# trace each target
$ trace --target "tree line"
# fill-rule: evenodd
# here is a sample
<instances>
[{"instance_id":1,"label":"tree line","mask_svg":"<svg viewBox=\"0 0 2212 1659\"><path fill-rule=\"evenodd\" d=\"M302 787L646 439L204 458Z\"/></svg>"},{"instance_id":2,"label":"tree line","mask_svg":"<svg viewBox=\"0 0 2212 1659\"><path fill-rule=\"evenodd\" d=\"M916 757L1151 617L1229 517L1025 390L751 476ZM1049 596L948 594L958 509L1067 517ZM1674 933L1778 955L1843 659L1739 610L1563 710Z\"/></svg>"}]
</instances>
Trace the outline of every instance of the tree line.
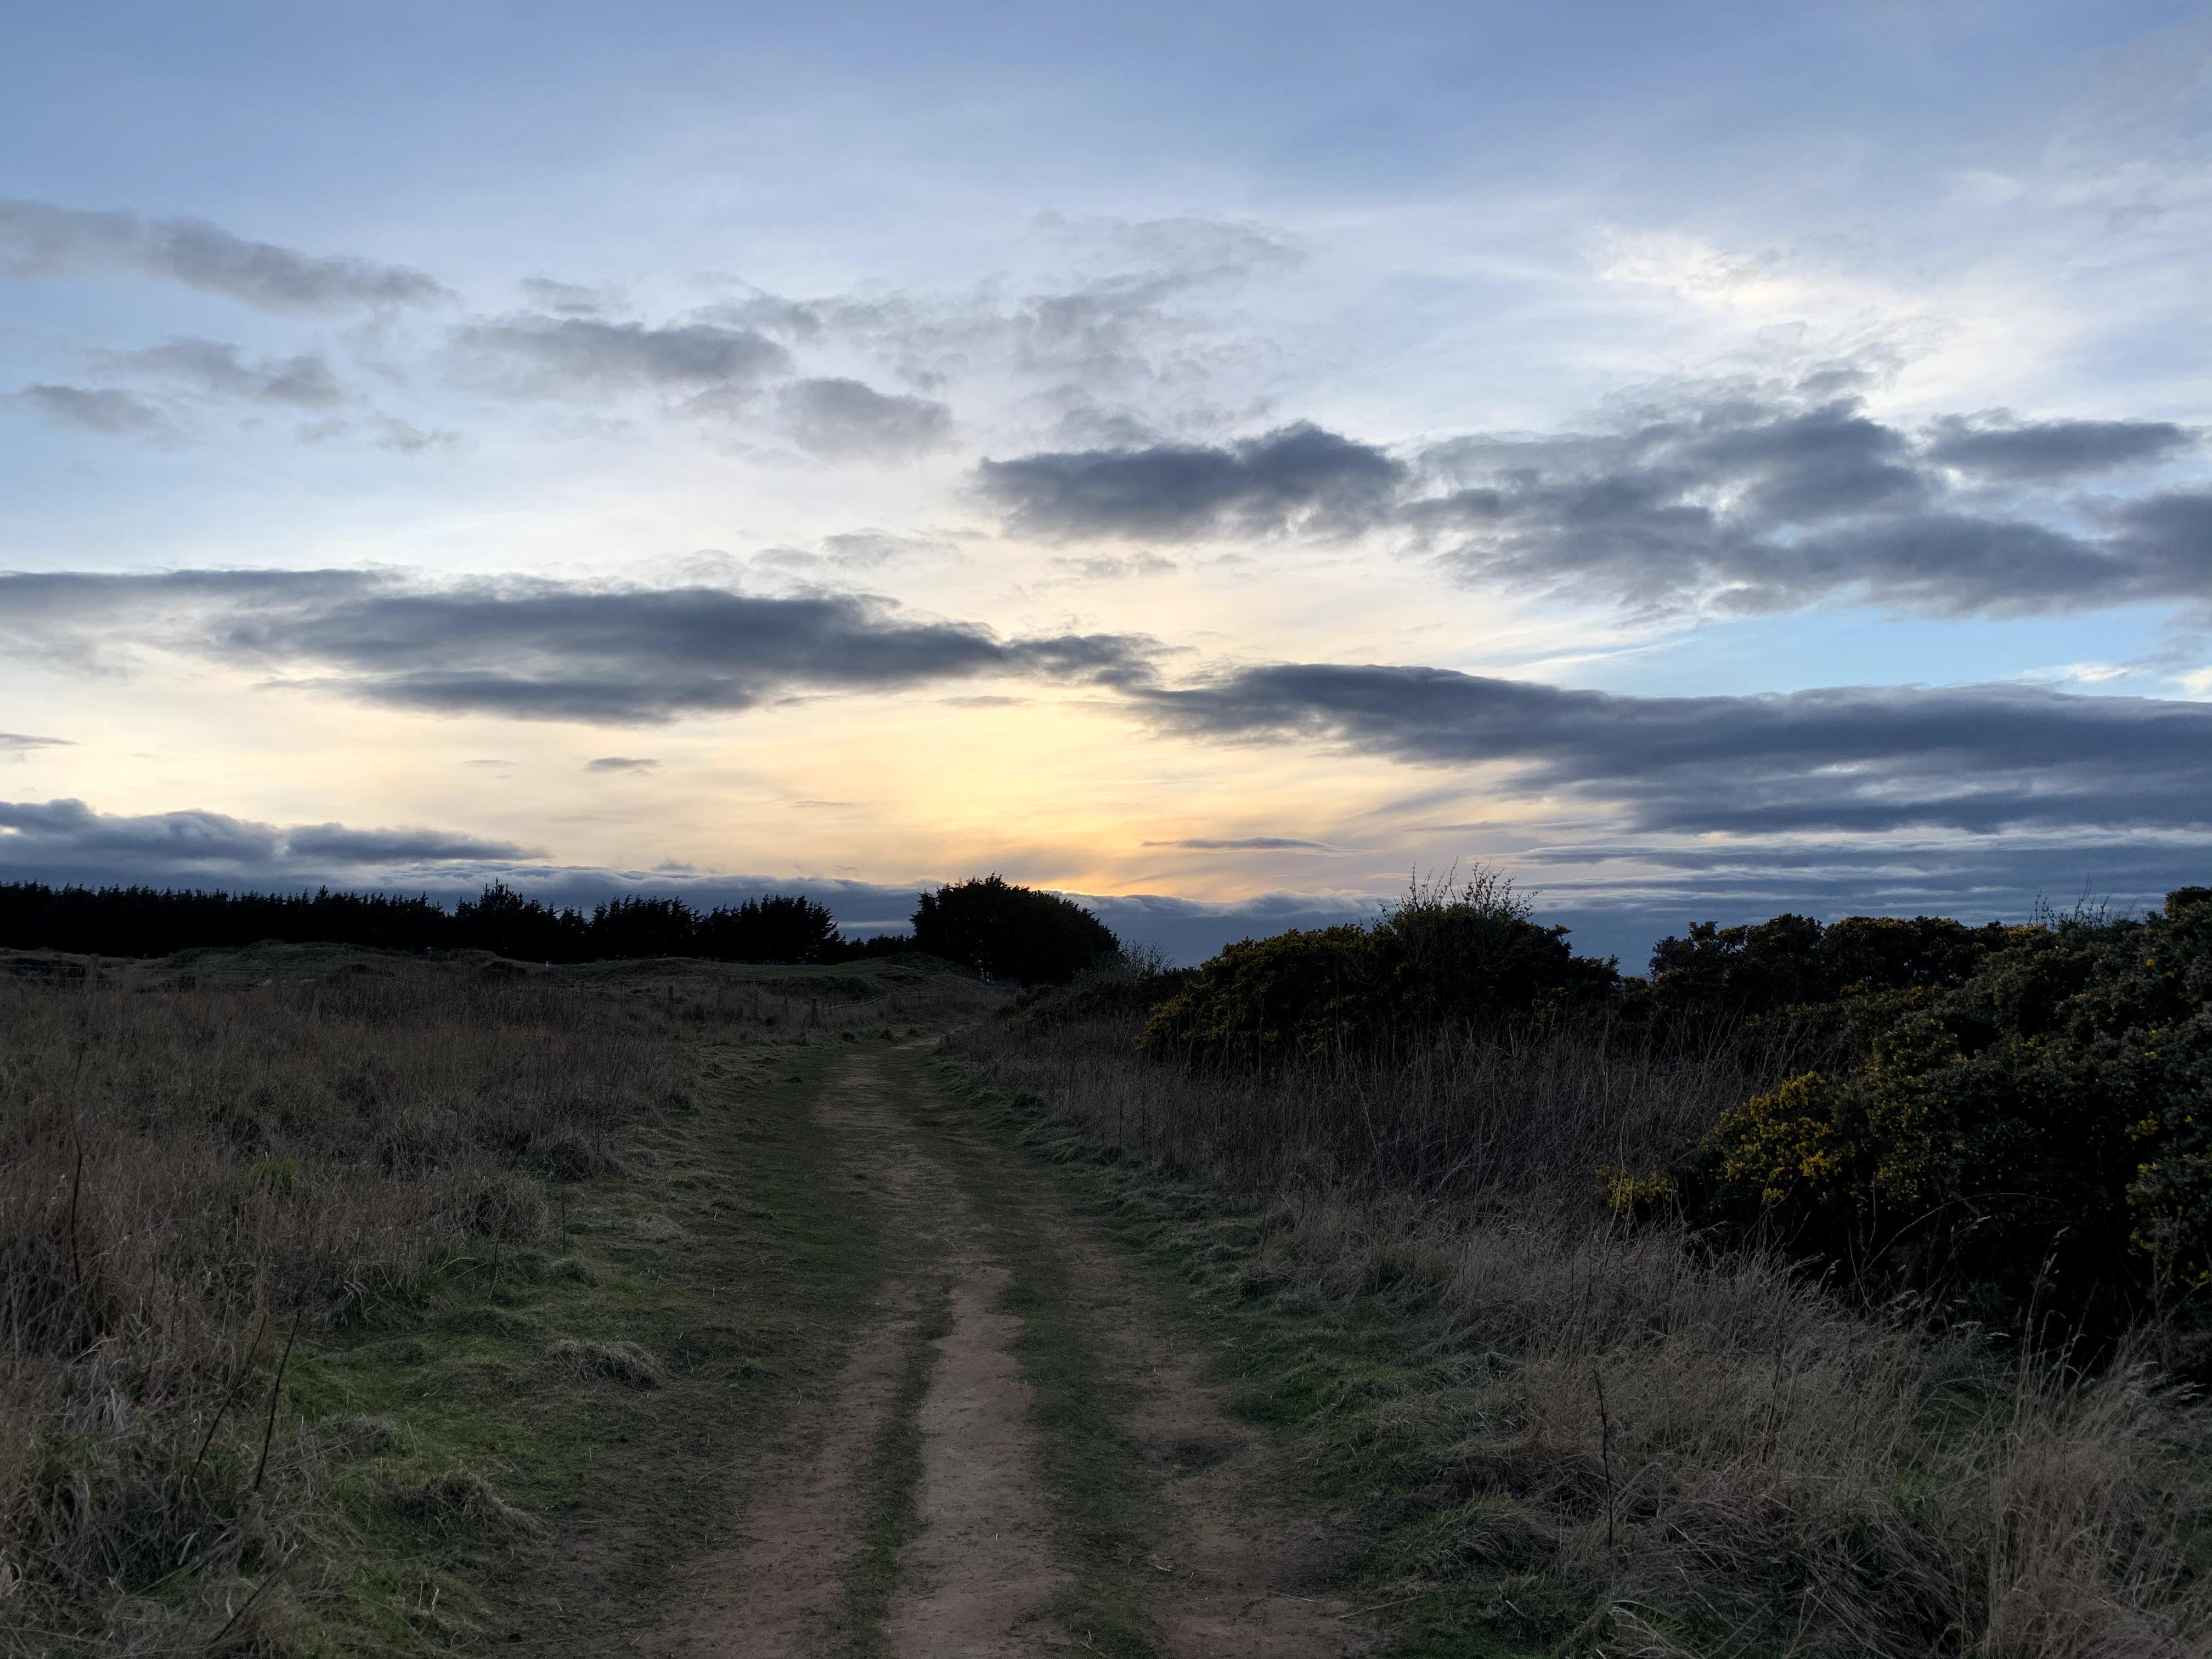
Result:
<instances>
[{"instance_id":1,"label":"tree line","mask_svg":"<svg viewBox=\"0 0 2212 1659\"><path fill-rule=\"evenodd\" d=\"M988 977L1026 984L1056 982L1120 954L1120 941L1090 911L1060 896L1008 883L995 873L921 893L909 933L848 939L826 906L801 895L771 895L700 911L676 896L631 896L604 902L590 909L550 905L496 881L449 910L432 898L319 889L294 894L0 883L0 943L11 947L149 958L192 948L241 946L262 942L319 943L399 951L482 950L516 960L563 963L670 956L758 963L822 964L920 951Z\"/></svg>"}]
</instances>

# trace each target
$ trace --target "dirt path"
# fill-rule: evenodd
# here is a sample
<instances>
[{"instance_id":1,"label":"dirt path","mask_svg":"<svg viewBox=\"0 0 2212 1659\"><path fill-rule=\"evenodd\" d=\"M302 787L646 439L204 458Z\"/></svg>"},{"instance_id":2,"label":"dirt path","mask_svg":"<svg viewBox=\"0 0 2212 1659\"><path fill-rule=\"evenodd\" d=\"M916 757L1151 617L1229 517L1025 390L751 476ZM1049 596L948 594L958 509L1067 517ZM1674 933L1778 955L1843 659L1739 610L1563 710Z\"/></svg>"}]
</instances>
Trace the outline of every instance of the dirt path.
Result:
<instances>
[{"instance_id":1,"label":"dirt path","mask_svg":"<svg viewBox=\"0 0 2212 1659\"><path fill-rule=\"evenodd\" d=\"M834 1385L801 1405L750 1486L757 1493L737 1548L701 1558L674 1588L669 1618L640 1648L657 1659L1019 1658L1091 1648L1091 1636L1064 1615L1088 1571L1138 1579L1146 1644L1163 1659L1330 1659L1370 1650L1365 1624L1317 1590L1334 1559L1324 1532L1271 1505L1265 1437L1234 1420L1204 1380L1202 1358L1176 1341L1141 1282L1012 1155L939 1121L927 1079L909 1053L860 1053L841 1062L815 1102L815 1117L839 1138L838 1182L877 1203L899 1263ZM1118 1429L1139 1452L1161 1531L1144 1562L1091 1561L1067 1540L1083 1531L1045 1478L1048 1445L1023 1356L1024 1322L1007 1308L1017 1261L1034 1261L1042 1251L1057 1265L1094 1363L1132 1406Z\"/></svg>"}]
</instances>

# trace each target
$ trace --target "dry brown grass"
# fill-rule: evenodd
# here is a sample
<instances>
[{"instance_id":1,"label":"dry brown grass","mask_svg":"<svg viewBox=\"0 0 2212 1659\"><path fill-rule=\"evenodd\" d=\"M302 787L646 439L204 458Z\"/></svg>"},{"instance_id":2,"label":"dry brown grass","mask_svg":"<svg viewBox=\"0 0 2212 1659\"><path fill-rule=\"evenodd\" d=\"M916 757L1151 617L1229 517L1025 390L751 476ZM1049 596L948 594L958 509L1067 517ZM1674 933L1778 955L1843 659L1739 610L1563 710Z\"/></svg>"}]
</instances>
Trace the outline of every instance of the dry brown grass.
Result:
<instances>
[{"instance_id":1,"label":"dry brown grass","mask_svg":"<svg viewBox=\"0 0 2212 1659\"><path fill-rule=\"evenodd\" d=\"M1048 1093L1105 1142L1139 1146L1177 1168L1259 1187L1316 1180L1363 1191L1432 1195L1546 1191L1564 1205L1598 1195L1594 1170L1607 1163L1645 1169L1662 1161L1743 1096L1747 1073L1723 1051L1703 1055L1645 1054L1570 1036L1510 1042L1460 1030L1406 1043L1395 1052L1349 1054L1263 1073L1235 1066L1209 1072L1137 1060L1132 1048L1142 1020L1134 1015L1030 1027L1031 1041L978 1027L960 1040L985 1046L995 1073L1006 1082Z\"/></svg>"},{"instance_id":2,"label":"dry brown grass","mask_svg":"<svg viewBox=\"0 0 2212 1659\"><path fill-rule=\"evenodd\" d=\"M578 992L556 984L428 974L241 989L144 991L95 981L71 990L0 982L0 1654L149 1653L204 1647L257 1583L315 1547L326 1452L281 1409L270 1429L273 1375L292 1328L370 1317L381 1302L413 1297L431 1273L463 1271L532 1241L546 1225L541 1169L587 1164L619 1129L684 1101L691 1066L656 1001ZM246 1626L268 1632L278 1597Z\"/></svg>"},{"instance_id":3,"label":"dry brown grass","mask_svg":"<svg viewBox=\"0 0 2212 1659\"><path fill-rule=\"evenodd\" d=\"M1097 1022L1018 1036L979 1029L963 1048L1000 1082L1033 1093L1091 1139L1151 1154L1173 1172L1241 1189L1267 1208L1270 1226L1243 1269L1246 1291L1295 1304L1377 1299L1415 1316L1432 1343L1395 1393L1367 1407L1369 1435L1433 1474L1397 1505L1394 1545L1414 1581L1566 1583L1595 1611L1568 1647L1597 1654L1973 1655L1979 1659L2177 1659L2212 1650L2212 1586L2203 1561L2212 1505L2212 1430L2202 1408L2127 1358L2087 1376L1971 1334L1933 1341L1903 1322L1844 1304L1771 1255L1712 1252L1676 1228L1621 1226L1601 1201L1597 1165L1656 1164L1708 1124L1738 1081L1715 1066L1611 1060L1570 1042L1491 1051L1461 1037L1395 1064L1340 1065L1273 1077L1195 1077L1133 1054L1129 1022Z\"/></svg>"}]
</instances>

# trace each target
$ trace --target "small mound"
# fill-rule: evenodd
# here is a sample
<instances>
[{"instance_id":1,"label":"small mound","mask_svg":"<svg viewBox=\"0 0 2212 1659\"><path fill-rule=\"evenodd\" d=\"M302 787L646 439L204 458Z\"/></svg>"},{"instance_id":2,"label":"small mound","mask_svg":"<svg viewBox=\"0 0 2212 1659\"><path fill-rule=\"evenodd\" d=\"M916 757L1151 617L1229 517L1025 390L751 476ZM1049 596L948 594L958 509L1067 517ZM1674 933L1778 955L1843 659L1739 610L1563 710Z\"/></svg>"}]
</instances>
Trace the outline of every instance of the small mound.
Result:
<instances>
[{"instance_id":1,"label":"small mound","mask_svg":"<svg viewBox=\"0 0 2212 1659\"><path fill-rule=\"evenodd\" d=\"M456 1468L417 1484L391 1482L385 1490L385 1504L394 1512L414 1525L441 1533L467 1531L513 1537L533 1535L544 1528L537 1519L507 1504L483 1476Z\"/></svg>"},{"instance_id":2,"label":"small mound","mask_svg":"<svg viewBox=\"0 0 2212 1659\"><path fill-rule=\"evenodd\" d=\"M603 1342L574 1338L558 1340L548 1347L548 1358L557 1366L579 1379L609 1378L635 1388L647 1389L663 1386L670 1380L667 1367L660 1359L639 1344L628 1341Z\"/></svg>"}]
</instances>

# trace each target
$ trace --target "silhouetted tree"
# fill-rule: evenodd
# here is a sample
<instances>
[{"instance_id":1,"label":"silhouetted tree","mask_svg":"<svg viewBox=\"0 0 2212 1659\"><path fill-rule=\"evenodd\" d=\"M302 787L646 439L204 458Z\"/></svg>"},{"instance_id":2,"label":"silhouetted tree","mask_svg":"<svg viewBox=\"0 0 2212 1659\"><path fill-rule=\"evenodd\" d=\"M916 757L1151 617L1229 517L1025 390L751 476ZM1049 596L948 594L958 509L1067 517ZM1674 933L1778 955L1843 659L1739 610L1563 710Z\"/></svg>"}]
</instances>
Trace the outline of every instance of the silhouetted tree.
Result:
<instances>
[{"instance_id":1,"label":"silhouetted tree","mask_svg":"<svg viewBox=\"0 0 2212 1659\"><path fill-rule=\"evenodd\" d=\"M1115 957L1121 949L1117 937L1090 911L1060 896L1011 884L996 874L940 887L934 894L922 894L912 921L915 947L993 978L1028 984L1063 982L1084 969Z\"/></svg>"},{"instance_id":2,"label":"silhouetted tree","mask_svg":"<svg viewBox=\"0 0 2212 1659\"><path fill-rule=\"evenodd\" d=\"M494 882L474 901L462 901L457 907L446 938L436 942L458 947L480 949L519 960L571 961L583 959L587 945L587 922L574 909L558 910L514 891L501 882Z\"/></svg>"},{"instance_id":3,"label":"silhouetted tree","mask_svg":"<svg viewBox=\"0 0 2212 1659\"><path fill-rule=\"evenodd\" d=\"M810 963L837 961L849 954L838 933L835 919L826 907L802 896L769 895L733 907L720 907L698 919L695 934L697 954L722 960L769 963Z\"/></svg>"}]
</instances>

